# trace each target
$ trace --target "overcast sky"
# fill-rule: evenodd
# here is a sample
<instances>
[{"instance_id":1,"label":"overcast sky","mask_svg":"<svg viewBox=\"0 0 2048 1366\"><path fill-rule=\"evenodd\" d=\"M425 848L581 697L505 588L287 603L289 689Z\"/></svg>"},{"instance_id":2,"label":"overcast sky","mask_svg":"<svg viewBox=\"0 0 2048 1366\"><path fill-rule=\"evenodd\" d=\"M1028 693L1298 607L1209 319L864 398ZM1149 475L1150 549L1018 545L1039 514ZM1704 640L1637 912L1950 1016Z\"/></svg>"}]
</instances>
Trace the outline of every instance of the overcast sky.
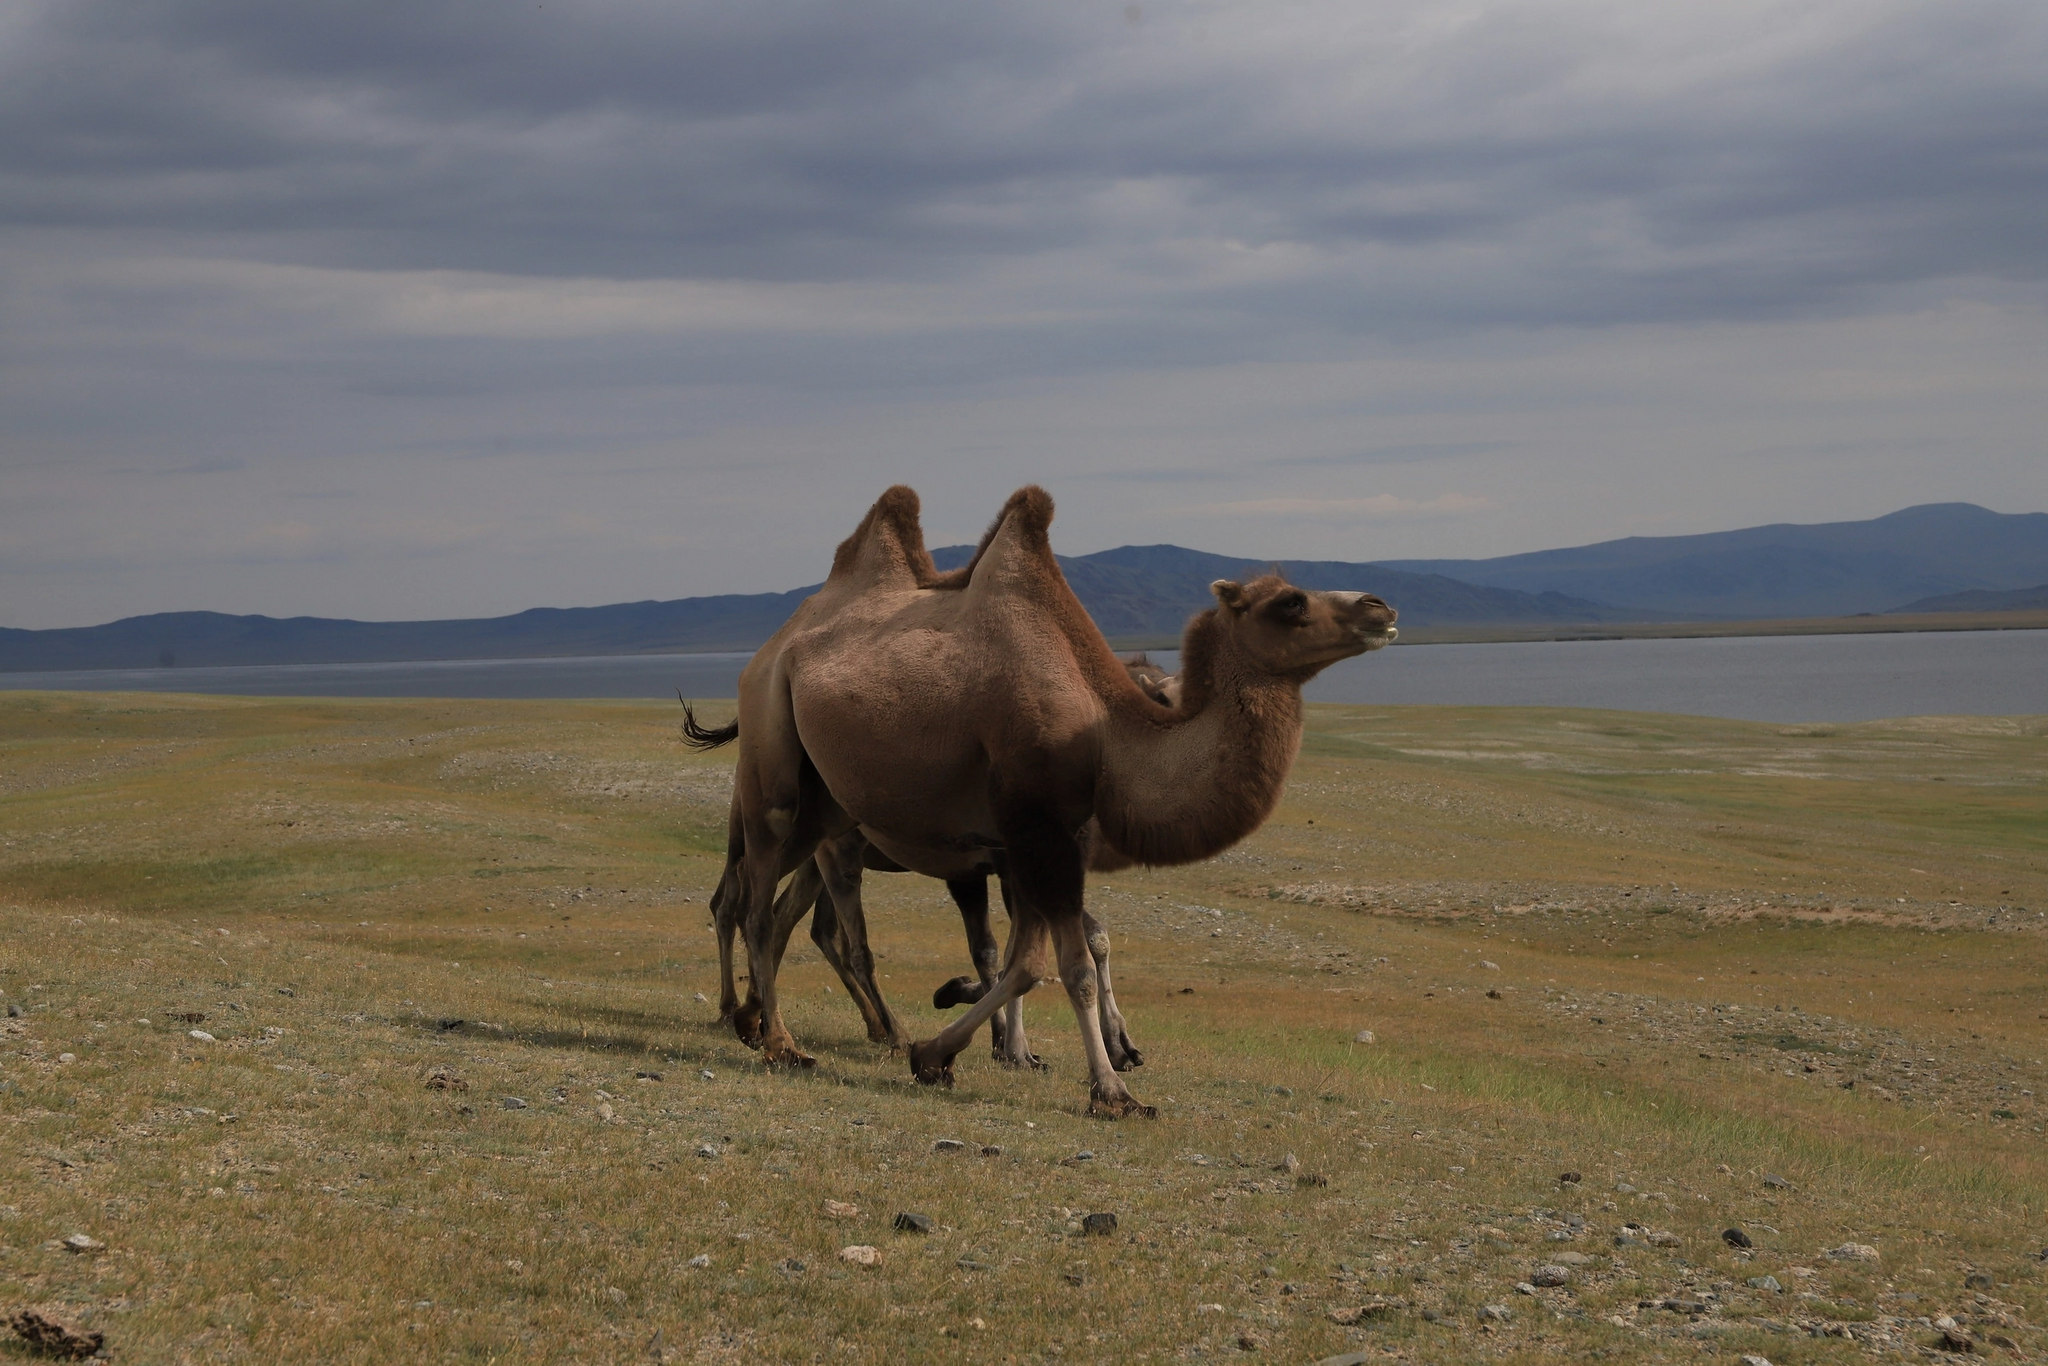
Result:
<instances>
[{"instance_id":1,"label":"overcast sky","mask_svg":"<svg viewBox=\"0 0 2048 1366\"><path fill-rule=\"evenodd\" d=\"M1054 492L1063 552L1163 541L1258 557L1481 556L1634 535L1866 517L1918 502L1968 500L2006 512L2048 510L2048 7L2038 0L1476 3L740 3L432 0L12 0L0 28L0 625L43 628L179 608L405 619L796 586L822 576L832 546L890 482L918 487L932 544L973 539L1010 489L1034 481Z\"/></svg>"}]
</instances>

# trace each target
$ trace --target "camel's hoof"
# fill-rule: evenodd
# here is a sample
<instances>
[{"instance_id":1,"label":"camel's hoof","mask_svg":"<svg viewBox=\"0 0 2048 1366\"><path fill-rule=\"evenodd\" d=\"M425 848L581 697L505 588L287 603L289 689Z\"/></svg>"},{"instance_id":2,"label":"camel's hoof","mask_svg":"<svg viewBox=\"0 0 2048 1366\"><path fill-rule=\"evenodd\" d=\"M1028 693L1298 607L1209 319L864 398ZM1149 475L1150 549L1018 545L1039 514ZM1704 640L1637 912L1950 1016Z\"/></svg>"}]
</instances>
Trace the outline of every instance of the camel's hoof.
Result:
<instances>
[{"instance_id":1,"label":"camel's hoof","mask_svg":"<svg viewBox=\"0 0 2048 1366\"><path fill-rule=\"evenodd\" d=\"M815 1067L816 1059L791 1045L784 1045L764 1052L763 1062L766 1067L772 1070L788 1069L793 1070L803 1070Z\"/></svg>"},{"instance_id":2,"label":"camel's hoof","mask_svg":"<svg viewBox=\"0 0 2048 1366\"><path fill-rule=\"evenodd\" d=\"M908 1050L909 1062L914 1077L919 1083L927 1085L939 1085L951 1089L954 1083L950 1057L942 1055L929 1044L919 1044L913 1043Z\"/></svg>"},{"instance_id":3,"label":"camel's hoof","mask_svg":"<svg viewBox=\"0 0 2048 1366\"><path fill-rule=\"evenodd\" d=\"M1033 1072L1047 1073L1051 1070L1050 1065L1036 1054L1029 1054L1020 1059L1012 1056L1006 1051L1001 1051L996 1054L997 1059L1009 1067L1022 1069L1027 1068Z\"/></svg>"},{"instance_id":4,"label":"camel's hoof","mask_svg":"<svg viewBox=\"0 0 2048 1366\"><path fill-rule=\"evenodd\" d=\"M932 1000L935 1008L946 1009L959 1005L977 1003L985 993L981 983L975 978L963 975L948 981L935 990Z\"/></svg>"},{"instance_id":5,"label":"camel's hoof","mask_svg":"<svg viewBox=\"0 0 2048 1366\"><path fill-rule=\"evenodd\" d=\"M1127 1047L1112 1055L1111 1060L1113 1070L1120 1072L1132 1071L1144 1065L1144 1058L1136 1048Z\"/></svg>"},{"instance_id":6,"label":"camel's hoof","mask_svg":"<svg viewBox=\"0 0 2048 1366\"><path fill-rule=\"evenodd\" d=\"M1127 1095L1117 1098L1106 1098L1097 1094L1092 1096L1088 1112L1091 1117L1116 1120L1129 1117L1144 1118L1156 1118L1158 1113L1155 1107L1142 1104Z\"/></svg>"}]
</instances>

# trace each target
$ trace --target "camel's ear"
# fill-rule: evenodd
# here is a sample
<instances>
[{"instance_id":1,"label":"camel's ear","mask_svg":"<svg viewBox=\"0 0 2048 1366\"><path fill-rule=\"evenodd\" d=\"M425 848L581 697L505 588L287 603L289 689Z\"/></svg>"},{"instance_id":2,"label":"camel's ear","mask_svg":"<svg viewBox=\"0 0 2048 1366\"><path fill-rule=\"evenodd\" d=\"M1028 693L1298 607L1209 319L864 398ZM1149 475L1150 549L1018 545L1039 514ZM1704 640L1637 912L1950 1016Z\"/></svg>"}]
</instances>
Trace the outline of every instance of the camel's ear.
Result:
<instances>
[{"instance_id":1,"label":"camel's ear","mask_svg":"<svg viewBox=\"0 0 2048 1366\"><path fill-rule=\"evenodd\" d=\"M1244 588L1241 584L1227 580L1217 580L1211 584L1211 590L1221 604L1235 611L1243 611L1247 601Z\"/></svg>"}]
</instances>

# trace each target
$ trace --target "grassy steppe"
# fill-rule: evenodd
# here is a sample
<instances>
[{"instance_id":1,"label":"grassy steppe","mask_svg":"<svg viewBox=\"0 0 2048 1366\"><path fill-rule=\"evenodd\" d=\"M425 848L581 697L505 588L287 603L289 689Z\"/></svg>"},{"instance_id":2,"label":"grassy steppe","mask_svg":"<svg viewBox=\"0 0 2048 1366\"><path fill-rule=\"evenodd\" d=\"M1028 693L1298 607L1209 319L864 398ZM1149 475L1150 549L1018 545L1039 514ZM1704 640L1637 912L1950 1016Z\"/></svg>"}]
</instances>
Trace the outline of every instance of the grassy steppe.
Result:
<instances>
[{"instance_id":1,"label":"grassy steppe","mask_svg":"<svg viewBox=\"0 0 2048 1366\"><path fill-rule=\"evenodd\" d=\"M1057 988L1027 1003L1048 1076L1010 1074L972 1050L951 1093L924 1090L866 1041L851 1004L806 942L788 967L790 1022L821 1064L808 1076L766 1075L714 1019L715 969L705 903L718 871L730 758L684 751L673 706L592 702L304 701L0 693L0 991L0 1214L0 1317L27 1306L107 1333L117 1360L1162 1361L1206 1357L1307 1361L1349 1350L1408 1361L1922 1358L1944 1313L1992 1355L2043 1350L2048 1054L2048 721L1937 719L1815 729L1563 710L1316 707L1286 804L1261 834L1209 865L1102 878L1090 895L1115 935L1118 994L1148 1063L1131 1081L1159 1121L1091 1122L1071 1018ZM930 988L967 966L956 917L935 882L872 875L869 912L893 1005L928 1033ZM1567 1284L1517 1293L1541 1264L1565 1264ZM930 1235L892 1232L899 1211L930 1215ZM840 1261L847 1244L880 1247L879 1267ZM1116 1233L1084 1235L1079 1218L1114 1211Z\"/></svg>"}]
</instances>

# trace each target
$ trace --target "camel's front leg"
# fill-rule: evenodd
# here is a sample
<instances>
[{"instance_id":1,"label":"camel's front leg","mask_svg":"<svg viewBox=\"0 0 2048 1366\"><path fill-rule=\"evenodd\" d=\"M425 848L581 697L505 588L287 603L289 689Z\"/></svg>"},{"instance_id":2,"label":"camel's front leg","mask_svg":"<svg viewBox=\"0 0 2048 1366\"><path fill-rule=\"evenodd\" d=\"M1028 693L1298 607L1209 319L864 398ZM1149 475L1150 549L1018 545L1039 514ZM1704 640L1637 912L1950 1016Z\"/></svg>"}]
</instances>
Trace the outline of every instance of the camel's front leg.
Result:
<instances>
[{"instance_id":1,"label":"camel's front leg","mask_svg":"<svg viewBox=\"0 0 2048 1366\"><path fill-rule=\"evenodd\" d=\"M971 1040L978 1029L999 1010L1037 985L1044 975L1044 928L1035 918L1013 920L1008 965L991 989L963 1016L955 1020L932 1039L910 1046L910 1061L914 1076L923 1083L952 1085L952 1062Z\"/></svg>"},{"instance_id":2,"label":"camel's front leg","mask_svg":"<svg viewBox=\"0 0 2048 1366\"><path fill-rule=\"evenodd\" d=\"M1114 1071L1126 1072L1143 1065L1144 1058L1129 1038L1125 1022L1115 1001L1110 971L1110 940L1100 920L1083 909L1082 920L1085 939L1096 970L1099 986L1099 1022L1108 1056Z\"/></svg>"},{"instance_id":3,"label":"camel's front leg","mask_svg":"<svg viewBox=\"0 0 2048 1366\"><path fill-rule=\"evenodd\" d=\"M1079 914L1057 920L1051 927L1061 972L1076 1015L1091 1076L1090 1114L1104 1118L1156 1117L1157 1110L1136 1101L1113 1068L1105 1046L1098 1012L1099 982Z\"/></svg>"},{"instance_id":4,"label":"camel's front leg","mask_svg":"<svg viewBox=\"0 0 2048 1366\"><path fill-rule=\"evenodd\" d=\"M976 969L976 977L958 976L941 985L933 994L933 1007L943 1009L979 1002L994 985L1000 971L1000 955L990 924L986 874L947 880L946 887L961 915L972 961ZM993 1055L1000 1061L1006 1058L1005 1010L990 1019Z\"/></svg>"}]
</instances>

